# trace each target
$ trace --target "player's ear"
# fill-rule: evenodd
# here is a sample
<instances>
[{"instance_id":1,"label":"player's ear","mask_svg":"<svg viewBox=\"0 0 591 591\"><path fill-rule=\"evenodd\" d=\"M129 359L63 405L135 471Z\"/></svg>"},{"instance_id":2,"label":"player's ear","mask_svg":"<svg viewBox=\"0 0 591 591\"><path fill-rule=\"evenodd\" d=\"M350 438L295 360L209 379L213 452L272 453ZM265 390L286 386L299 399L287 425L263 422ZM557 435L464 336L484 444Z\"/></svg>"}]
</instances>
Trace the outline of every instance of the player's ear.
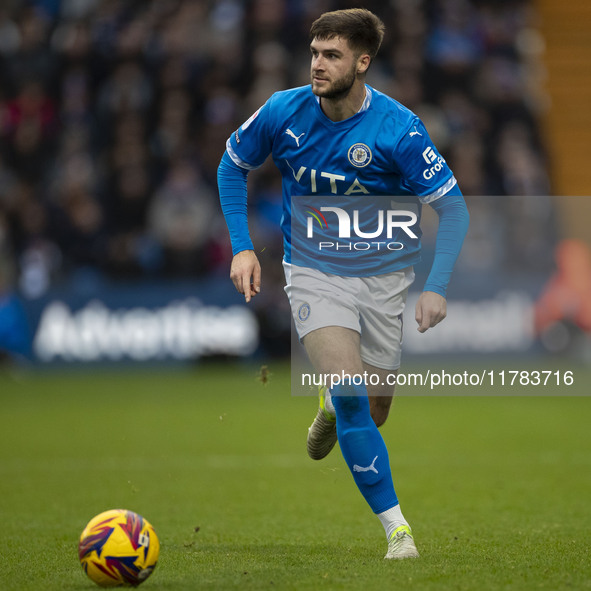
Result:
<instances>
[{"instance_id":1,"label":"player's ear","mask_svg":"<svg viewBox=\"0 0 591 591\"><path fill-rule=\"evenodd\" d=\"M362 74L366 73L367 69L368 69L371 62L371 57L367 54L363 54L361 55L360 55L357 61L357 74Z\"/></svg>"}]
</instances>

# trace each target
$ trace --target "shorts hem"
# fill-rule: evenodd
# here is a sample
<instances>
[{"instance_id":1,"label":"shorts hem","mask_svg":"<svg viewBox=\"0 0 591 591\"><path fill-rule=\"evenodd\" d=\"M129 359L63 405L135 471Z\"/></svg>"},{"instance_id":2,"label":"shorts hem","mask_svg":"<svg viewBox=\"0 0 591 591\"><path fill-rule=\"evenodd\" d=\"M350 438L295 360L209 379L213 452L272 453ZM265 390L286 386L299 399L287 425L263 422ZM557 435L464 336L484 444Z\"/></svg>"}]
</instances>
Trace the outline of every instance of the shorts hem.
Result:
<instances>
[{"instance_id":1,"label":"shorts hem","mask_svg":"<svg viewBox=\"0 0 591 591\"><path fill-rule=\"evenodd\" d=\"M306 327L305 331L298 330L296 325L296 330L300 343L303 339L303 338L312 332L324 328L333 327L339 327L349 329L361 334L359 327L354 326L350 325L330 323L323 325Z\"/></svg>"},{"instance_id":2,"label":"shorts hem","mask_svg":"<svg viewBox=\"0 0 591 591\"><path fill-rule=\"evenodd\" d=\"M363 362L373 366L379 369L395 371L393 370L399 370L401 366L401 362L394 364L386 364L382 362L372 361L366 355L361 355L361 359Z\"/></svg>"}]
</instances>

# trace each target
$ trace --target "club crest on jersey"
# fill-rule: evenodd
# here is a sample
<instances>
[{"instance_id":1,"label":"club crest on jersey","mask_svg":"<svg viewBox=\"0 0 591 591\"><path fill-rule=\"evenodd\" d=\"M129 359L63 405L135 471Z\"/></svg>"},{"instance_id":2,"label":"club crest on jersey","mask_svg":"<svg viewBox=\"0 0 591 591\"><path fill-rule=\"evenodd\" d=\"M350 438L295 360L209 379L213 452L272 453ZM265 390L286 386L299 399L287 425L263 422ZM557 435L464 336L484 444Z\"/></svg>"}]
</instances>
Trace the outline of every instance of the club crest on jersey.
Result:
<instances>
[{"instance_id":1,"label":"club crest on jersey","mask_svg":"<svg viewBox=\"0 0 591 591\"><path fill-rule=\"evenodd\" d=\"M349 148L348 153L348 158L351 164L357 168L361 168L367 166L371 162L372 158L372 153L369 147L362 143L357 143Z\"/></svg>"}]
</instances>

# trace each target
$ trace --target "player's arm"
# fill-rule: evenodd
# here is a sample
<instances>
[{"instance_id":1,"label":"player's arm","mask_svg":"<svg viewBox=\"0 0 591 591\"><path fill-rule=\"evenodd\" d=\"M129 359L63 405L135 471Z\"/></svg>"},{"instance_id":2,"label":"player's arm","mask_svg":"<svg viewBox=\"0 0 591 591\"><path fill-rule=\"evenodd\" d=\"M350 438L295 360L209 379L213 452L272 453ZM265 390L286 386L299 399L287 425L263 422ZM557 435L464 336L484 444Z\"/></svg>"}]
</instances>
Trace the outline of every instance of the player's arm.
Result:
<instances>
[{"instance_id":1,"label":"player's arm","mask_svg":"<svg viewBox=\"0 0 591 591\"><path fill-rule=\"evenodd\" d=\"M452 172L438 152L421 120L415 117L409 124L407 131L400 139L393 153L393 158L399 172L405 180L406 187L416 195L422 203L431 205L440 218L433 265L423 291L417 303L415 314L419 331L424 332L442 321L446 315L446 291L454 265L461 249L468 225L469 217L465 203Z\"/></svg>"},{"instance_id":2,"label":"player's arm","mask_svg":"<svg viewBox=\"0 0 591 591\"><path fill-rule=\"evenodd\" d=\"M247 217L247 173L261 166L271 152L275 127L272 105L277 95L273 96L230 136L226 143L226 149L218 168L218 186L222 210L229 230L234 255L231 267L231 278L237 290L244 295L247 302L260 291L261 279L261 270L249 233Z\"/></svg>"},{"instance_id":3,"label":"player's arm","mask_svg":"<svg viewBox=\"0 0 591 591\"><path fill-rule=\"evenodd\" d=\"M462 247L469 223L469 214L462 194L456 184L453 188L444 195L429 203L439 216L439 223L433 264L422 293L416 305L415 316L418 325L418 330L422 333L441 322L446 317L446 293L453 269Z\"/></svg>"},{"instance_id":4,"label":"player's arm","mask_svg":"<svg viewBox=\"0 0 591 591\"><path fill-rule=\"evenodd\" d=\"M218 170L218 186L222 210L229 230L233 254L230 277L239 293L244 294L247 304L253 296L260 292L261 278L261 268L252 243L249 232L247 214L247 180L248 170L242 168L234 163L226 151L221 160Z\"/></svg>"}]
</instances>

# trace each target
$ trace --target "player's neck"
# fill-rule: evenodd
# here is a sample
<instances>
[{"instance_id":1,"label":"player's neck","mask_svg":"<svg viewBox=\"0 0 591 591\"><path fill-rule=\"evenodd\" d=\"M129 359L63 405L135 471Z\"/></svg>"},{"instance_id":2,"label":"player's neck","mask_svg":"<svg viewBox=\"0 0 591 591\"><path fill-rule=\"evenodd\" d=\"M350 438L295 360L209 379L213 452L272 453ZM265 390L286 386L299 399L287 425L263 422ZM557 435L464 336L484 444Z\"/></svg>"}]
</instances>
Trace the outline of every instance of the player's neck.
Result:
<instances>
[{"instance_id":1,"label":"player's neck","mask_svg":"<svg viewBox=\"0 0 591 591\"><path fill-rule=\"evenodd\" d=\"M351 117L357 113L361 108L366 97L366 92L365 83L355 84L347 95L336 99L332 99L320 97L320 105L322 110L327 117L333 121L342 121Z\"/></svg>"}]
</instances>

